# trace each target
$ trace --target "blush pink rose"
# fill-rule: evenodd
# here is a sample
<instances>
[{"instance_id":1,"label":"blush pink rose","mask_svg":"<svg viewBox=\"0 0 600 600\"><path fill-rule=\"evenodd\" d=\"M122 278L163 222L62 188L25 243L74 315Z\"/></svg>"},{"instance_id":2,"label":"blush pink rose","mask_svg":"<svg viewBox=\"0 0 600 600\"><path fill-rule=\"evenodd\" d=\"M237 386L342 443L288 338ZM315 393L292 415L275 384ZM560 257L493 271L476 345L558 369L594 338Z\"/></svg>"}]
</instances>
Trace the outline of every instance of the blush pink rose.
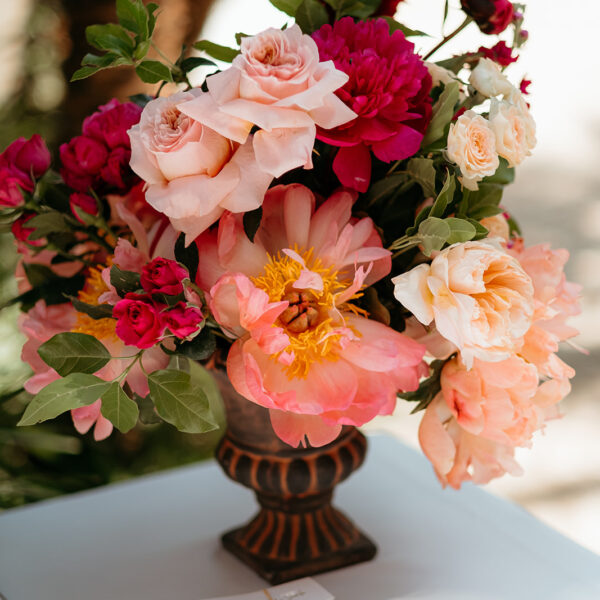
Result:
<instances>
[{"instance_id":1,"label":"blush pink rose","mask_svg":"<svg viewBox=\"0 0 600 600\"><path fill-rule=\"evenodd\" d=\"M158 343L162 337L165 327L158 309L147 297L136 294L127 294L126 298L120 301L114 306L113 315L117 320L116 333L125 344L144 349L150 348Z\"/></svg>"},{"instance_id":2,"label":"blush pink rose","mask_svg":"<svg viewBox=\"0 0 600 600\"><path fill-rule=\"evenodd\" d=\"M160 257L156 257L149 263L143 266L141 273L141 284L143 289L149 293L160 293L174 296L183 293L183 280L190 277L187 270L175 261Z\"/></svg>"},{"instance_id":3,"label":"blush pink rose","mask_svg":"<svg viewBox=\"0 0 600 600\"><path fill-rule=\"evenodd\" d=\"M427 368L422 361L424 346L384 325L367 318L351 303L360 290L385 276L390 270L390 253L384 249L373 222L368 218L357 220L350 217L355 196L345 191L334 194L317 209L313 192L301 185L275 186L268 192L263 205L263 218L252 243L246 235L240 217L226 213L220 221L218 232L205 232L197 241L200 257L197 284L208 293L209 307L225 334L235 339L227 359L228 375L235 389L249 400L269 409L274 430L281 439L292 446L304 445L321 446L335 439L344 425L361 425L379 414L389 414L394 408L398 390L414 390Z\"/></svg>"},{"instance_id":4,"label":"blush pink rose","mask_svg":"<svg viewBox=\"0 0 600 600\"><path fill-rule=\"evenodd\" d=\"M188 307L184 302L180 302L168 310L161 314L164 324L172 334L181 339L186 338L196 332L203 319L202 311L198 308L193 306Z\"/></svg>"},{"instance_id":5,"label":"blush pink rose","mask_svg":"<svg viewBox=\"0 0 600 600\"><path fill-rule=\"evenodd\" d=\"M297 24L284 30L269 29L257 35L243 38L241 42L241 53L234 60L230 68L207 78L208 93L178 107L181 111L239 144L246 143L253 126L261 128L251 138L259 169L276 178L296 167L312 168L312 154L317 126L327 129L334 128L355 118L356 114L333 93L347 82L349 76L335 68L332 61L320 62L317 46L310 36L303 34Z\"/></svg>"},{"instance_id":6,"label":"blush pink rose","mask_svg":"<svg viewBox=\"0 0 600 600\"><path fill-rule=\"evenodd\" d=\"M438 332L453 343L461 352L465 364L470 367L475 357L489 361L499 361L509 357L531 325L534 311L533 287L531 279L523 269L517 260L502 250L484 242L468 242L453 245L441 251L430 264L422 264L392 279L395 286L394 295L424 326L434 322Z\"/></svg>"},{"instance_id":7,"label":"blush pink rose","mask_svg":"<svg viewBox=\"0 0 600 600\"><path fill-rule=\"evenodd\" d=\"M180 92L169 97L152 100L145 107L139 123L129 131L132 151L131 168L147 183L146 198L149 204L159 212L166 215L177 230L185 232L188 243L218 219L224 211L243 212L258 208L272 179L257 163L251 139L241 146L234 138L226 137L180 110L191 101L208 96L198 89L187 92Z\"/></svg>"},{"instance_id":8,"label":"blush pink rose","mask_svg":"<svg viewBox=\"0 0 600 600\"><path fill-rule=\"evenodd\" d=\"M101 441L109 437L113 429L112 423L101 414L101 400L99 399L90 405L71 410L72 419L75 429L81 434L86 434L94 425L94 432L93 436L96 441Z\"/></svg>"}]
</instances>

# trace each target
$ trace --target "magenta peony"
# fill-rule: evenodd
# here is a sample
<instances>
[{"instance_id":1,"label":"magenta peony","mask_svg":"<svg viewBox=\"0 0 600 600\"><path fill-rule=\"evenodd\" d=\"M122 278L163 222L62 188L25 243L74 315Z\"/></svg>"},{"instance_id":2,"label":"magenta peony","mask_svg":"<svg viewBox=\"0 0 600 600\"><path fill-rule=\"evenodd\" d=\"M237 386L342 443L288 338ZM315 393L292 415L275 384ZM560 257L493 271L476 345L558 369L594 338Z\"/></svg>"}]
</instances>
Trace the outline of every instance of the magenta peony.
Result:
<instances>
[{"instance_id":1,"label":"magenta peony","mask_svg":"<svg viewBox=\"0 0 600 600\"><path fill-rule=\"evenodd\" d=\"M508 0L461 0L461 4L463 9L469 16L473 18L483 33L495 35L504 31L514 19L514 8L512 3Z\"/></svg>"},{"instance_id":2,"label":"magenta peony","mask_svg":"<svg viewBox=\"0 0 600 600\"><path fill-rule=\"evenodd\" d=\"M512 48L508 47L504 41L501 41L490 48L480 47L478 51L484 57L492 60L502 66L507 66L517 61L519 56L512 56Z\"/></svg>"},{"instance_id":3,"label":"magenta peony","mask_svg":"<svg viewBox=\"0 0 600 600\"><path fill-rule=\"evenodd\" d=\"M427 68L414 50L414 45L406 40L402 32L397 31L390 35L388 23L383 19L355 23L351 17L344 17L332 26L324 25L312 35L318 46L321 60L333 60L336 67L349 75L349 80L336 94L358 115L356 119L330 130L319 129L317 138L340 148L332 166L342 184L362 192L367 190L371 175L371 149L377 158L385 162L408 158L418 151L431 115L431 99L429 95L432 80Z\"/></svg>"}]
</instances>

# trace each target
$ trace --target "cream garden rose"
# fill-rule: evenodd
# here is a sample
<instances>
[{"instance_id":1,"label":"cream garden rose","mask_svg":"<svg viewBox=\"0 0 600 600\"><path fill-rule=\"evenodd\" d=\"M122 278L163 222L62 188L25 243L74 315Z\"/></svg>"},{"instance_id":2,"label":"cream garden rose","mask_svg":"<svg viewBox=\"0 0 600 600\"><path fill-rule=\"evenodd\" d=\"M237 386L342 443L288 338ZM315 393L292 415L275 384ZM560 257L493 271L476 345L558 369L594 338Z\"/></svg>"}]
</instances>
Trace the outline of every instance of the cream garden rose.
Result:
<instances>
[{"instance_id":1,"label":"cream garden rose","mask_svg":"<svg viewBox=\"0 0 600 600\"><path fill-rule=\"evenodd\" d=\"M469 82L473 88L486 97L495 97L501 95L510 95L515 89L500 69L499 64L488 58L481 58L471 74Z\"/></svg>"},{"instance_id":2,"label":"cream garden rose","mask_svg":"<svg viewBox=\"0 0 600 600\"><path fill-rule=\"evenodd\" d=\"M430 264L422 264L392 279L395 286L394 295L424 326L434 322L438 332L453 343L460 351L465 365L470 368L475 357L485 361L498 361L508 358L514 351L531 325L534 311L533 287L531 279L512 256L490 244L476 241L452 245L439 253Z\"/></svg>"},{"instance_id":3,"label":"cream garden rose","mask_svg":"<svg viewBox=\"0 0 600 600\"><path fill-rule=\"evenodd\" d=\"M473 111L467 111L452 124L449 131L447 145L447 157L459 166L461 173L459 179L465 188L475 191L478 189L478 183L484 177L494 175L499 165L499 158L496 149L496 137L487 120Z\"/></svg>"}]
</instances>

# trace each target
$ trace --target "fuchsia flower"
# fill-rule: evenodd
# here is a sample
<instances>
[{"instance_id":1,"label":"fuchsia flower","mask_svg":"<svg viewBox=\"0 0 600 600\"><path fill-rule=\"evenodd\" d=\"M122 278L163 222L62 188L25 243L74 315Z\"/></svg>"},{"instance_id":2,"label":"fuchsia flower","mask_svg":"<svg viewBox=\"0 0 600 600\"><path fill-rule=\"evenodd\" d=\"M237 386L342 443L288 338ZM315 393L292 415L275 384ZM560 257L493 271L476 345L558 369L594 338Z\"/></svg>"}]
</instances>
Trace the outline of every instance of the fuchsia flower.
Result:
<instances>
[{"instance_id":1,"label":"fuchsia flower","mask_svg":"<svg viewBox=\"0 0 600 600\"><path fill-rule=\"evenodd\" d=\"M164 324L172 334L181 339L186 338L198 330L198 326L202 322L203 318L202 312L199 308L192 306L188 307L184 302L179 302L172 308L162 314Z\"/></svg>"},{"instance_id":2,"label":"fuchsia flower","mask_svg":"<svg viewBox=\"0 0 600 600\"><path fill-rule=\"evenodd\" d=\"M29 240L29 235L35 231L35 227L27 227L26 223L34 217L36 216L36 213L25 213L13 223L11 227L11 231L16 240L23 242L33 246L39 246L45 243L43 239L33 240Z\"/></svg>"},{"instance_id":3,"label":"fuchsia flower","mask_svg":"<svg viewBox=\"0 0 600 600\"><path fill-rule=\"evenodd\" d=\"M501 33L509 26L515 16L513 4L508 0L461 0L461 4L463 9L469 16L473 18L483 33L494 35Z\"/></svg>"},{"instance_id":4,"label":"fuchsia flower","mask_svg":"<svg viewBox=\"0 0 600 600\"><path fill-rule=\"evenodd\" d=\"M80 223L83 223L83 221L77 212L76 207L82 211L90 215L98 215L98 206L96 200L90 195L78 192L76 192L70 195L69 201L71 212Z\"/></svg>"},{"instance_id":5,"label":"fuchsia flower","mask_svg":"<svg viewBox=\"0 0 600 600\"><path fill-rule=\"evenodd\" d=\"M322 60L333 60L337 68L349 75L349 80L336 94L357 114L357 118L330 131L319 129L317 137L327 143L340 147L332 166L342 184L362 192L367 190L371 175L371 151L381 160L387 163L408 158L418 151L431 116L431 77L421 58L414 52L414 45L406 40L402 32L397 31L390 35L388 23L383 19L356 22L350 17L344 17L331 26L326 24L313 34Z\"/></svg>"},{"instance_id":6,"label":"fuchsia flower","mask_svg":"<svg viewBox=\"0 0 600 600\"><path fill-rule=\"evenodd\" d=\"M520 92L523 94L529 95L530 92L528 90L529 87L532 83L532 81L525 78L523 78L520 83L519 88Z\"/></svg>"},{"instance_id":7,"label":"fuchsia flower","mask_svg":"<svg viewBox=\"0 0 600 600\"><path fill-rule=\"evenodd\" d=\"M244 232L241 216L225 213L220 221L218 231L205 232L197 241L200 257L198 284L209 293L208 299L213 315L225 333L235 339L227 359L228 375L235 389L249 400L270 409L272 425L278 436L292 446L305 445L305 437L312 446L321 446L335 439L343 425L361 425L379 414L390 414L394 408L398 390L415 390L425 369L422 359L425 348L402 334L367 318L364 311L354 303L364 288L388 274L391 266L390 253L381 247L381 240L370 218L355 220L350 215L355 196L346 191L336 192L315 211L315 198L310 190L300 185L273 187L264 198L262 222L252 243Z\"/></svg>"},{"instance_id":8,"label":"fuchsia flower","mask_svg":"<svg viewBox=\"0 0 600 600\"><path fill-rule=\"evenodd\" d=\"M60 156L62 164L61 174L66 184L79 192L88 192L90 188L103 191L110 190L124 191L131 185L132 175L129 165L131 153L129 138L126 132L139 120L142 108L133 103L122 103L114 99L105 105L99 107L98 111L86 118L83 124L81 136L77 136L60 147Z\"/></svg>"},{"instance_id":9,"label":"fuchsia flower","mask_svg":"<svg viewBox=\"0 0 600 600\"><path fill-rule=\"evenodd\" d=\"M178 264L176 261L160 257L156 257L142 268L141 277L141 285L146 292L151 294L158 293L175 296L183 292L183 280L189 277L187 269Z\"/></svg>"},{"instance_id":10,"label":"fuchsia flower","mask_svg":"<svg viewBox=\"0 0 600 600\"><path fill-rule=\"evenodd\" d=\"M517 61L519 57L517 56L512 57L512 48L509 48L504 41L500 41L491 48L480 47L478 51L481 54L486 58L490 59L502 66L507 66Z\"/></svg>"},{"instance_id":11,"label":"fuchsia flower","mask_svg":"<svg viewBox=\"0 0 600 600\"><path fill-rule=\"evenodd\" d=\"M162 337L165 327L158 308L147 296L131 293L115 305L113 311L113 316L117 319L116 332L120 339L126 344L142 349L150 348L158 343Z\"/></svg>"}]
</instances>

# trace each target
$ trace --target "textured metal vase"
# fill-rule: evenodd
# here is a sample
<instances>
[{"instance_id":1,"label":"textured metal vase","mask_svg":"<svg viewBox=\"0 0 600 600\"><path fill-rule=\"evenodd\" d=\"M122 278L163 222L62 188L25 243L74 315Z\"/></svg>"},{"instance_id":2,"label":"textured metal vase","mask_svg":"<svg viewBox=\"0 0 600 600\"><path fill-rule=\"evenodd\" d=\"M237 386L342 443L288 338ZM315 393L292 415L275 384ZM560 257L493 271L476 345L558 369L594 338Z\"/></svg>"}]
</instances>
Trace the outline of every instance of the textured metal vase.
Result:
<instances>
[{"instance_id":1,"label":"textured metal vase","mask_svg":"<svg viewBox=\"0 0 600 600\"><path fill-rule=\"evenodd\" d=\"M333 488L362 464L366 451L366 439L355 427L346 427L335 441L322 448L294 449L280 441L273 432L267 410L239 396L221 372L217 377L226 405L228 428L216 451L216 457L226 474L235 481L254 490L260 507L258 514L247 524L224 534L222 540L225 547L270 583L276 584L372 559L376 552L376 547L345 515L331 505Z\"/></svg>"}]
</instances>

